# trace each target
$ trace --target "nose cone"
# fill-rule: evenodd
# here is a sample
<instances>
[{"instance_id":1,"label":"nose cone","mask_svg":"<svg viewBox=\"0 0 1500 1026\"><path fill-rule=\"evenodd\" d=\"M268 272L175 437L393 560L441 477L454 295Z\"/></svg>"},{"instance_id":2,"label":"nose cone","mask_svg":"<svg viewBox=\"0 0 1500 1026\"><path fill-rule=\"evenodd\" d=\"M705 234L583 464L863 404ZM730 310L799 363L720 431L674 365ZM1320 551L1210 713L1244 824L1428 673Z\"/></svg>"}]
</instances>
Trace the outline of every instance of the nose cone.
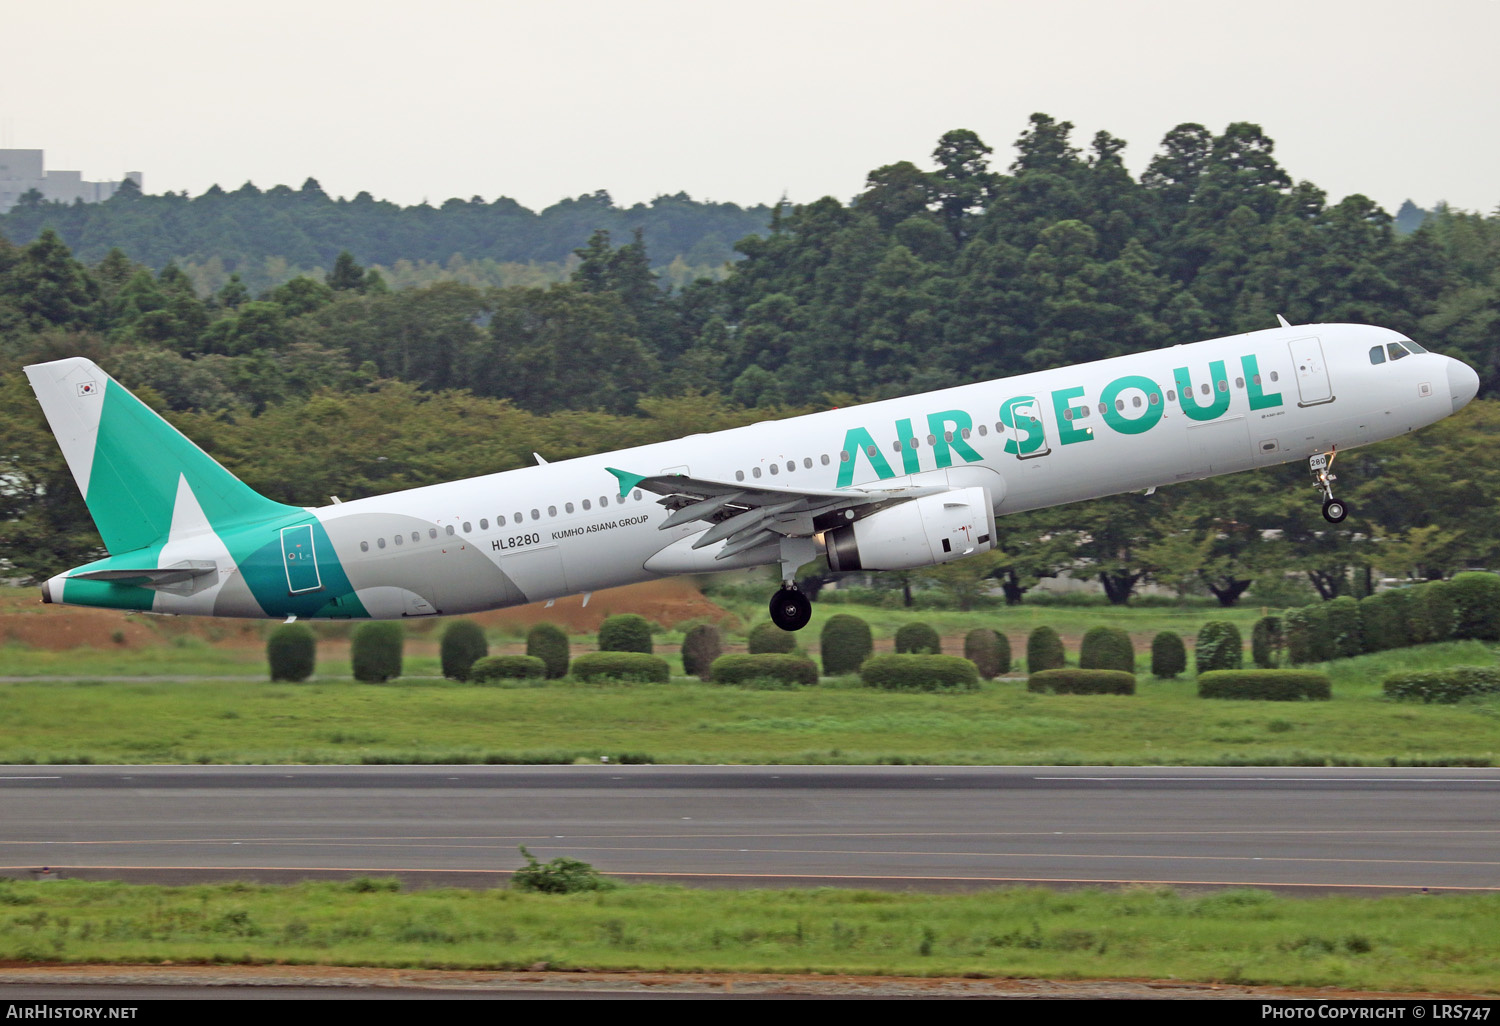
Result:
<instances>
[{"instance_id":1,"label":"nose cone","mask_svg":"<svg viewBox=\"0 0 1500 1026\"><path fill-rule=\"evenodd\" d=\"M1479 377L1473 369L1461 361L1450 359L1448 363L1447 375L1453 407L1455 413L1470 402L1477 393L1479 385Z\"/></svg>"}]
</instances>

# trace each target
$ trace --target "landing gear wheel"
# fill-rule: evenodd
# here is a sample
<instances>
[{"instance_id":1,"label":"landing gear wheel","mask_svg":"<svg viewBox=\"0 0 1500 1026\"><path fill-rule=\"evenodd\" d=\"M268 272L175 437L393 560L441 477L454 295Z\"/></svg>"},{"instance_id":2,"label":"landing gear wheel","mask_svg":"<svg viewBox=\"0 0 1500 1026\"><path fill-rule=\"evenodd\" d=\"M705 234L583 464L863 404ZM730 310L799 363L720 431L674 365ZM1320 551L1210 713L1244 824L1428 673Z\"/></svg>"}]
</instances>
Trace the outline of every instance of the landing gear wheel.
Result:
<instances>
[{"instance_id":1,"label":"landing gear wheel","mask_svg":"<svg viewBox=\"0 0 1500 1026\"><path fill-rule=\"evenodd\" d=\"M1323 516L1328 522L1336 524L1344 521L1348 513L1347 505L1341 500L1329 499L1324 502L1322 509Z\"/></svg>"},{"instance_id":2,"label":"landing gear wheel","mask_svg":"<svg viewBox=\"0 0 1500 1026\"><path fill-rule=\"evenodd\" d=\"M811 601L799 590L794 588L782 588L770 601L769 610L772 621L782 630L792 632L800 630L809 623L812 613Z\"/></svg>"}]
</instances>

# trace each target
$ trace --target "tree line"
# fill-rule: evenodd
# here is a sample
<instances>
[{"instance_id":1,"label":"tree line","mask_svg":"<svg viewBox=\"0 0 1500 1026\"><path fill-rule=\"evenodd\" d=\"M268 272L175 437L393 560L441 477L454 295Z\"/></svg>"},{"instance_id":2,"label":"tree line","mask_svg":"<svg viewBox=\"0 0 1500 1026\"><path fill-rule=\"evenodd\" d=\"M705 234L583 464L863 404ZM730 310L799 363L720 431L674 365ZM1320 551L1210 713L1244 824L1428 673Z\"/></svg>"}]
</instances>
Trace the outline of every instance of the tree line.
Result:
<instances>
[{"instance_id":1,"label":"tree line","mask_svg":"<svg viewBox=\"0 0 1500 1026\"><path fill-rule=\"evenodd\" d=\"M565 281L495 287L458 279L398 288L346 247L325 261L329 269L256 291L232 273L210 294L173 261L156 270L121 248L75 252L31 203L36 237L22 246L0 239L0 387L5 391L0 556L22 575L80 562L97 542L18 372L25 362L85 354L154 403L249 482L286 501L315 502L519 466L533 449L561 457L784 414L1101 358L1294 320L1383 323L1476 366L1488 390L1500 375L1500 218L1439 208L1402 236L1384 211L1360 195L1333 204L1311 183L1291 181L1258 126L1234 123L1217 135L1196 124L1174 128L1139 179L1122 166L1123 142L1100 131L1085 152L1073 144L1069 123L1032 116L1006 173L990 168L991 149L969 130L944 134L926 171L907 161L873 170L858 197L768 209L766 228L735 243L740 259L726 275L667 288L646 249L651 228L612 234L608 222L580 215ZM1484 401L1419 437L1341 456L1354 514L1340 529L1325 530L1295 466L1003 520L1004 552L937 571L962 578L982 563L1016 598L1039 577L1064 570L1099 574L1111 597L1124 601L1143 580L1186 590L1208 588L1226 602L1293 569L1328 596L1368 587L1376 576L1439 576L1466 565L1493 565L1495 487L1482 455L1497 422ZM365 417L376 440L367 466L314 429L320 417ZM119 202L151 225L204 200L129 196ZM344 202L285 190L288 209L337 210ZM488 429L469 440L466 423Z\"/></svg>"}]
</instances>

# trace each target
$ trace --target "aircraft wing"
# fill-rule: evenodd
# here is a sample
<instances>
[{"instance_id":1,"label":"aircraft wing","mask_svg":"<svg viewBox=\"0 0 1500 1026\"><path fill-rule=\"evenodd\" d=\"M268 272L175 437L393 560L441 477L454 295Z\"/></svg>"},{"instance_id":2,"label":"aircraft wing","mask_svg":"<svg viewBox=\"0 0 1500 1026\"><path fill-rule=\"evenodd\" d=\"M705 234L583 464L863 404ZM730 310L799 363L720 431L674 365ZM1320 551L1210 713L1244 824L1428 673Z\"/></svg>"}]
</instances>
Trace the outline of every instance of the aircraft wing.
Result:
<instances>
[{"instance_id":1,"label":"aircraft wing","mask_svg":"<svg viewBox=\"0 0 1500 1026\"><path fill-rule=\"evenodd\" d=\"M808 537L904 501L948 490L946 486L856 489L830 491L783 487L764 487L743 482L726 482L675 474L644 476L613 468L606 468L619 482L621 496L636 488L661 495L659 502L672 513L658 528L664 530L701 520L709 526L691 546L696 550L723 541L725 546L714 557L719 561L783 537Z\"/></svg>"}]
</instances>

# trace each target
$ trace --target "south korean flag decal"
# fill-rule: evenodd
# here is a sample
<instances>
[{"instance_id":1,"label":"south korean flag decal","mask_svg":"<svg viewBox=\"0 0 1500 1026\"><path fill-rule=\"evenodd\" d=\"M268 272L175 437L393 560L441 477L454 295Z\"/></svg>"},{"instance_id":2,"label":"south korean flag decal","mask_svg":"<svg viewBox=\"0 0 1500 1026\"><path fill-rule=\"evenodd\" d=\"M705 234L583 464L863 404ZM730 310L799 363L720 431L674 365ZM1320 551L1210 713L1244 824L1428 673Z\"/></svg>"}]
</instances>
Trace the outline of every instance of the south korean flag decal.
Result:
<instances>
[{"instance_id":1,"label":"south korean flag decal","mask_svg":"<svg viewBox=\"0 0 1500 1026\"><path fill-rule=\"evenodd\" d=\"M88 396L92 396L99 393L99 387L95 381L89 380L77 384L77 393L79 397Z\"/></svg>"}]
</instances>

